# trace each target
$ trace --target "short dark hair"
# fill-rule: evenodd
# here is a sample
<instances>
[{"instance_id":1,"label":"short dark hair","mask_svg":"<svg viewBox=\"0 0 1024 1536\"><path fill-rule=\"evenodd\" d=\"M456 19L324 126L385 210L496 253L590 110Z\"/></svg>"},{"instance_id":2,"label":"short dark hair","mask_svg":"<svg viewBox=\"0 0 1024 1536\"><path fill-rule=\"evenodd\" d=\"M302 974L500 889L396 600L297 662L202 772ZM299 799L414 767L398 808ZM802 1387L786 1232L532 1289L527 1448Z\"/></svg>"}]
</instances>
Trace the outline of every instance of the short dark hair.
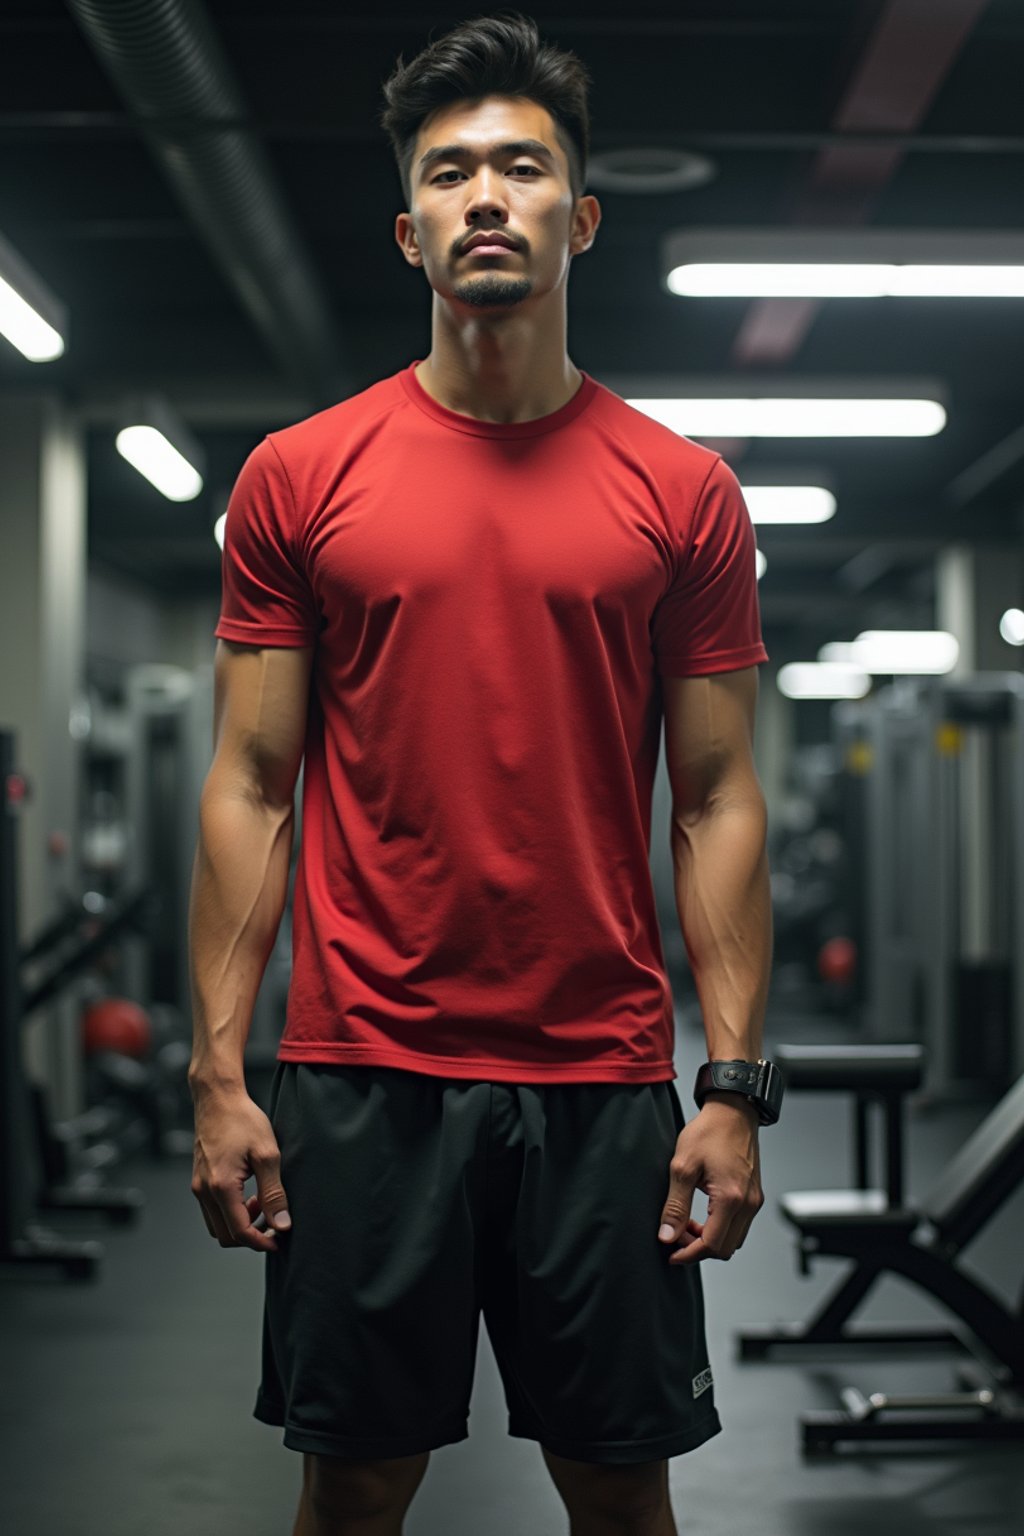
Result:
<instances>
[{"instance_id":1,"label":"short dark hair","mask_svg":"<svg viewBox=\"0 0 1024 1536\"><path fill-rule=\"evenodd\" d=\"M581 196L585 182L590 133L587 94L592 79L584 63L574 54L541 41L535 20L516 11L504 11L464 21L429 45L407 64L401 54L382 88L387 105L378 119L391 140L405 197L412 204L412 159L420 126L436 109L462 99L477 99L494 94L525 97L546 108L553 119L558 142L566 154L573 197Z\"/></svg>"}]
</instances>

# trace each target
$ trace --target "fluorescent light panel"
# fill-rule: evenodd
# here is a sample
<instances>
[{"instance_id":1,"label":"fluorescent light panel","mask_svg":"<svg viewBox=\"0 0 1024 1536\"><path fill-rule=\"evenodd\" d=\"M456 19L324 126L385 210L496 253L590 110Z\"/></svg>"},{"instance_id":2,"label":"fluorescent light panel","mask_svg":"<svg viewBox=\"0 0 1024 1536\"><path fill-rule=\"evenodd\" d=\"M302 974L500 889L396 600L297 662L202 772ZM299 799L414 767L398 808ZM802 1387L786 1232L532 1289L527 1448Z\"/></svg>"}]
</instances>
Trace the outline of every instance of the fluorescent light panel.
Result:
<instances>
[{"instance_id":1,"label":"fluorescent light panel","mask_svg":"<svg viewBox=\"0 0 1024 1536\"><path fill-rule=\"evenodd\" d=\"M840 263L811 264L691 263L674 268L665 279L672 294L693 297L816 297L871 298L889 297L1016 298L1024 296L1024 267L989 267L848 265Z\"/></svg>"},{"instance_id":2,"label":"fluorescent light panel","mask_svg":"<svg viewBox=\"0 0 1024 1536\"><path fill-rule=\"evenodd\" d=\"M203 488L202 478L191 464L156 428L145 425L135 425L121 430L116 436L116 446L121 455L169 500L180 502L194 499Z\"/></svg>"},{"instance_id":3,"label":"fluorescent light panel","mask_svg":"<svg viewBox=\"0 0 1024 1536\"><path fill-rule=\"evenodd\" d=\"M1010 608L1002 615L999 624L999 631L1001 638L1009 644L1015 646L1024 646L1024 611L1018 608Z\"/></svg>"},{"instance_id":4,"label":"fluorescent light panel","mask_svg":"<svg viewBox=\"0 0 1024 1536\"><path fill-rule=\"evenodd\" d=\"M836 514L836 497L824 487L807 485L748 485L743 483L742 490L753 524L815 524L828 521Z\"/></svg>"},{"instance_id":5,"label":"fluorescent light panel","mask_svg":"<svg viewBox=\"0 0 1024 1536\"><path fill-rule=\"evenodd\" d=\"M627 403L681 435L702 438L809 437L921 437L935 435L943 429L947 419L944 407L935 399L782 397L761 396L748 398L630 398Z\"/></svg>"},{"instance_id":6,"label":"fluorescent light panel","mask_svg":"<svg viewBox=\"0 0 1024 1536\"><path fill-rule=\"evenodd\" d=\"M39 362L53 361L65 351L64 334L67 329L67 310L8 241L0 235L0 332L28 361Z\"/></svg>"},{"instance_id":7,"label":"fluorescent light panel","mask_svg":"<svg viewBox=\"0 0 1024 1536\"><path fill-rule=\"evenodd\" d=\"M930 297L1018 298L1024 296L1024 237L1013 231L951 231L947 230L752 228L727 227L683 230L667 236L662 245L662 269L667 290L682 296Z\"/></svg>"},{"instance_id":8,"label":"fluorescent light panel","mask_svg":"<svg viewBox=\"0 0 1024 1536\"><path fill-rule=\"evenodd\" d=\"M860 633L852 643L832 642L822 647L818 654L819 663L854 665L873 675L909 675L944 674L952 671L959 657L959 643L953 634L941 631L866 631Z\"/></svg>"},{"instance_id":9,"label":"fluorescent light panel","mask_svg":"<svg viewBox=\"0 0 1024 1536\"><path fill-rule=\"evenodd\" d=\"M777 675L777 686L784 696L794 699L832 699L864 697L871 689L871 677L865 670L854 665L835 662L789 663L780 669Z\"/></svg>"},{"instance_id":10,"label":"fluorescent light panel","mask_svg":"<svg viewBox=\"0 0 1024 1536\"><path fill-rule=\"evenodd\" d=\"M122 429L116 434L116 446L121 455L169 500L180 502L194 499L202 489L205 466L205 455L201 445L170 405L159 395L145 394L125 400L121 408Z\"/></svg>"}]
</instances>

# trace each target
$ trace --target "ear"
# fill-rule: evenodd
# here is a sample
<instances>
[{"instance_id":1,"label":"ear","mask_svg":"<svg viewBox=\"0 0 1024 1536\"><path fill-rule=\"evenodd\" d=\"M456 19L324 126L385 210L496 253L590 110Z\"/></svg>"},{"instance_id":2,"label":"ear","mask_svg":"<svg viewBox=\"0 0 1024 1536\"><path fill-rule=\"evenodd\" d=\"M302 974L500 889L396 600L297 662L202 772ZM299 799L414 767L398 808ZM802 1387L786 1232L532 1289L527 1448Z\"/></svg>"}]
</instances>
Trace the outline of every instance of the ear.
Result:
<instances>
[{"instance_id":1,"label":"ear","mask_svg":"<svg viewBox=\"0 0 1024 1536\"><path fill-rule=\"evenodd\" d=\"M423 264L422 255L419 248L417 236L411 215L406 210L396 215L395 230L395 238L406 260L412 266L420 268Z\"/></svg>"},{"instance_id":2,"label":"ear","mask_svg":"<svg viewBox=\"0 0 1024 1536\"><path fill-rule=\"evenodd\" d=\"M570 255L577 255L589 249L593 243L602 217L602 212L598 200L593 195L586 195L577 199L573 215L573 224L570 240Z\"/></svg>"}]
</instances>

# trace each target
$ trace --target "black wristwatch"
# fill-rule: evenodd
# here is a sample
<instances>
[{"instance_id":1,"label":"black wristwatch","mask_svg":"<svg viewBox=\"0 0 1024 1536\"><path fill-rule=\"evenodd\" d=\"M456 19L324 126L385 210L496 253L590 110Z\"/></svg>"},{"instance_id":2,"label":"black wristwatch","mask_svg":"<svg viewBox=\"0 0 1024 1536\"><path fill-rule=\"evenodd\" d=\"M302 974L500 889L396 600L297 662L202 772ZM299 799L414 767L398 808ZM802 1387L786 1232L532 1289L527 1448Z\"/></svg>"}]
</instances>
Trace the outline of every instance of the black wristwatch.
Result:
<instances>
[{"instance_id":1,"label":"black wristwatch","mask_svg":"<svg viewBox=\"0 0 1024 1536\"><path fill-rule=\"evenodd\" d=\"M770 1125L778 1122L784 1090L784 1082L781 1072L773 1062L761 1059L755 1063L741 1060L710 1061L701 1066L697 1074L693 1095L698 1110L702 1108L707 1094L713 1090L740 1093L755 1105L762 1125Z\"/></svg>"}]
</instances>

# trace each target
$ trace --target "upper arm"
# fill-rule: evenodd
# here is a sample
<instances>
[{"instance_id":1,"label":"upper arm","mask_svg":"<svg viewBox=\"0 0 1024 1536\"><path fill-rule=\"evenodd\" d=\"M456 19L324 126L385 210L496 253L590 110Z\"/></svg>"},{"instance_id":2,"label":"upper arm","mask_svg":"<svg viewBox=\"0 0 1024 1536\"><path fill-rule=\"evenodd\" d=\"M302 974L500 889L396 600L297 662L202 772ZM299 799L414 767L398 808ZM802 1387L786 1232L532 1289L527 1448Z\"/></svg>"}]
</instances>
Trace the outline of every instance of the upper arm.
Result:
<instances>
[{"instance_id":1,"label":"upper arm","mask_svg":"<svg viewBox=\"0 0 1024 1536\"><path fill-rule=\"evenodd\" d=\"M217 642L214 664L214 757L207 783L279 805L291 802L304 751L313 647L277 647L236 644L222 639Z\"/></svg>"},{"instance_id":2,"label":"upper arm","mask_svg":"<svg viewBox=\"0 0 1024 1536\"><path fill-rule=\"evenodd\" d=\"M674 821L698 814L710 801L735 795L746 798L762 795L752 752L758 685L758 668L753 666L731 671L691 677L662 676L666 760L671 789Z\"/></svg>"}]
</instances>

